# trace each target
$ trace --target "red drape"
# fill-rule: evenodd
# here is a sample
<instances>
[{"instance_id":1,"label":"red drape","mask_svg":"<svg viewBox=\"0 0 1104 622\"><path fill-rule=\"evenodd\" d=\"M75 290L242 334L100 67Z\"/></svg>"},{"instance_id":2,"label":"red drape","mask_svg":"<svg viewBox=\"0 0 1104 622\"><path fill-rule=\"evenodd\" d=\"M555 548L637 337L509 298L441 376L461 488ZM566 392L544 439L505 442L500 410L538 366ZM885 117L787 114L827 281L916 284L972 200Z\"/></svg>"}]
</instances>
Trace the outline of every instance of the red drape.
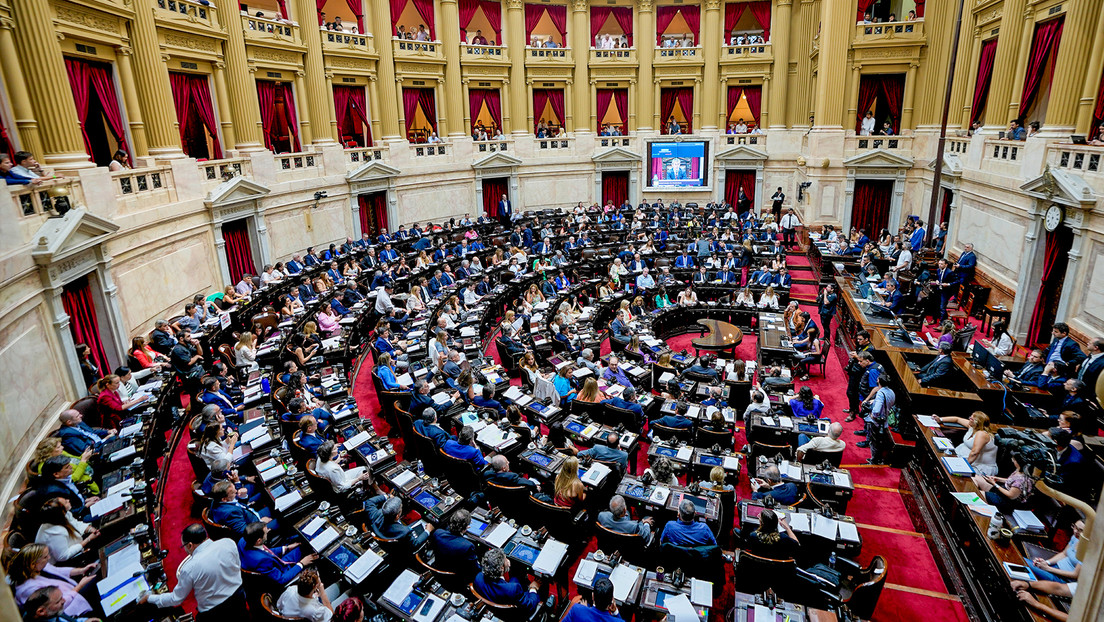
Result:
<instances>
[{"instance_id":1,"label":"red drape","mask_svg":"<svg viewBox=\"0 0 1104 622\"><path fill-rule=\"evenodd\" d=\"M761 110L762 90L762 86L753 86L751 87L745 87L744 92L747 103L757 126L759 122Z\"/></svg>"},{"instance_id":2,"label":"red drape","mask_svg":"<svg viewBox=\"0 0 1104 622\"><path fill-rule=\"evenodd\" d=\"M860 23L864 21L864 17L866 13L873 5L875 0L858 0L857 7L857 17L856 21Z\"/></svg>"},{"instance_id":3,"label":"red drape","mask_svg":"<svg viewBox=\"0 0 1104 622\"><path fill-rule=\"evenodd\" d=\"M126 143L125 128L109 66L78 59L64 58L69 80L73 92L87 153L92 156L91 142L86 132L92 92L96 95L109 128L121 149L128 153L128 163L132 160Z\"/></svg>"},{"instance_id":4,"label":"red drape","mask_svg":"<svg viewBox=\"0 0 1104 622\"><path fill-rule=\"evenodd\" d=\"M257 85L259 101L266 146L270 150L275 150L274 144L280 129L276 113L276 101L282 96L286 116L287 128L289 134L292 151L297 151L301 150L298 134L298 127L292 90L288 84L268 81L258 80Z\"/></svg>"},{"instance_id":5,"label":"red drape","mask_svg":"<svg viewBox=\"0 0 1104 622\"><path fill-rule=\"evenodd\" d=\"M875 74L861 76L858 98L858 108L856 126L857 133L861 130L862 120L876 98L885 104L887 113L895 134L900 134L900 122L905 78L905 74ZM877 123L876 130L881 129L881 124ZM878 121L885 121L884 117ZM883 112L879 107L879 112Z\"/></svg>"},{"instance_id":6,"label":"red drape","mask_svg":"<svg viewBox=\"0 0 1104 622\"><path fill-rule=\"evenodd\" d=\"M316 8L318 15L319 26L324 26L324 21L322 13L325 6L327 0L315 0ZM286 10L286 7L283 8Z\"/></svg>"},{"instance_id":7,"label":"red drape","mask_svg":"<svg viewBox=\"0 0 1104 622\"><path fill-rule=\"evenodd\" d=\"M431 40L436 40L434 18L435 18L434 9L434 4L433 0L412 0L416 10L426 25Z\"/></svg>"},{"instance_id":8,"label":"red drape","mask_svg":"<svg viewBox=\"0 0 1104 622\"><path fill-rule=\"evenodd\" d=\"M1044 265L1037 299L1033 311L1025 344L1030 347L1050 341L1049 335L1054 319L1054 309L1057 301L1053 299L1060 291L1068 261L1068 253L1072 240L1072 230L1066 227L1061 227L1057 230L1046 233Z\"/></svg>"},{"instance_id":9,"label":"red drape","mask_svg":"<svg viewBox=\"0 0 1104 622\"><path fill-rule=\"evenodd\" d=\"M750 3L746 2L728 2L725 7L724 28L724 39L726 43L729 41L732 31L747 8Z\"/></svg>"},{"instance_id":10,"label":"red drape","mask_svg":"<svg viewBox=\"0 0 1104 622\"><path fill-rule=\"evenodd\" d=\"M403 104L408 136L415 128L414 124L417 109L420 106L433 131L436 131L436 119L435 100L433 89L423 88L403 88Z\"/></svg>"},{"instance_id":11,"label":"red drape","mask_svg":"<svg viewBox=\"0 0 1104 622\"><path fill-rule=\"evenodd\" d=\"M75 344L85 343L91 350L91 360L103 374L108 373L109 363L101 339L88 277L85 276L65 285L62 292L62 300L64 311L69 317L69 327Z\"/></svg>"},{"instance_id":12,"label":"red drape","mask_svg":"<svg viewBox=\"0 0 1104 622\"><path fill-rule=\"evenodd\" d=\"M727 93L727 111L725 119L725 125L727 130L727 124L731 122L732 114L740 100L740 96L743 91L742 87L737 87L729 86Z\"/></svg>"},{"instance_id":13,"label":"red drape","mask_svg":"<svg viewBox=\"0 0 1104 622\"><path fill-rule=\"evenodd\" d=\"M409 0L390 0L390 13L393 26L393 35L397 35L398 31L398 21L406 6ZM321 11L321 5L324 4L325 0L316 0L320 4L319 9Z\"/></svg>"},{"instance_id":14,"label":"red drape","mask_svg":"<svg viewBox=\"0 0 1104 622\"><path fill-rule=\"evenodd\" d=\"M466 42L467 29L469 25L480 5L479 0L460 0L458 4L459 19L461 42Z\"/></svg>"},{"instance_id":15,"label":"red drape","mask_svg":"<svg viewBox=\"0 0 1104 622\"><path fill-rule=\"evenodd\" d=\"M1097 136L1099 125L1104 122L1104 75L1102 75L1094 109L1093 119L1093 123L1090 129L1090 136Z\"/></svg>"},{"instance_id":16,"label":"red drape","mask_svg":"<svg viewBox=\"0 0 1104 622\"><path fill-rule=\"evenodd\" d=\"M869 236L876 236L881 229L887 227L893 188L893 180L860 180L856 181L852 207L851 228L863 228Z\"/></svg>"},{"instance_id":17,"label":"red drape","mask_svg":"<svg viewBox=\"0 0 1104 622\"><path fill-rule=\"evenodd\" d=\"M437 122L435 104L435 94L433 89L428 88L418 89L418 104L422 109L425 116L434 131L437 129Z\"/></svg>"},{"instance_id":18,"label":"red drape","mask_svg":"<svg viewBox=\"0 0 1104 622\"><path fill-rule=\"evenodd\" d=\"M887 74L881 76L882 98L886 103L891 118L894 134L900 134L900 123L902 111L905 82L906 76L903 74Z\"/></svg>"},{"instance_id":19,"label":"red drape","mask_svg":"<svg viewBox=\"0 0 1104 622\"><path fill-rule=\"evenodd\" d=\"M355 17L358 29L357 31L361 33L365 32L364 28L363 11L363 4L362 0L346 0L348 6ZM284 6L284 0L280 0L282 14L286 10Z\"/></svg>"},{"instance_id":20,"label":"red drape","mask_svg":"<svg viewBox=\"0 0 1104 622\"><path fill-rule=\"evenodd\" d=\"M633 45L633 15L631 7L611 7L611 13L626 36L627 42L629 46Z\"/></svg>"},{"instance_id":21,"label":"red drape","mask_svg":"<svg viewBox=\"0 0 1104 622\"><path fill-rule=\"evenodd\" d=\"M387 208L386 192L374 192L370 196L370 205L378 228L376 232L385 228L389 228Z\"/></svg>"},{"instance_id":22,"label":"red drape","mask_svg":"<svg viewBox=\"0 0 1104 622\"><path fill-rule=\"evenodd\" d=\"M361 233L375 234L373 230L372 232L369 216L369 211L371 207L368 194L361 194L357 196L359 208L358 213Z\"/></svg>"},{"instance_id":23,"label":"red drape","mask_svg":"<svg viewBox=\"0 0 1104 622\"><path fill-rule=\"evenodd\" d=\"M948 222L950 211L950 206L952 202L954 194L953 190L949 189L944 189L943 192L941 205L940 218L939 222L940 224Z\"/></svg>"},{"instance_id":24,"label":"red drape","mask_svg":"<svg viewBox=\"0 0 1104 622\"><path fill-rule=\"evenodd\" d=\"M751 170L741 170L731 169L725 171L725 179L724 200L734 208L735 210L738 204L739 190L742 187L746 196L750 199L754 211L755 201L755 172Z\"/></svg>"},{"instance_id":25,"label":"red drape","mask_svg":"<svg viewBox=\"0 0 1104 622\"><path fill-rule=\"evenodd\" d=\"M686 133L693 133L692 123L693 111L693 88L680 88L675 91L677 91L677 99L680 107L686 119L687 128Z\"/></svg>"},{"instance_id":26,"label":"red drape","mask_svg":"<svg viewBox=\"0 0 1104 622\"><path fill-rule=\"evenodd\" d=\"M991 82L998 39L994 38L983 43L980 55L978 73L971 108L971 124L979 120L983 115Z\"/></svg>"},{"instance_id":27,"label":"red drape","mask_svg":"<svg viewBox=\"0 0 1104 622\"><path fill-rule=\"evenodd\" d=\"M526 39L526 45L530 45L532 41L532 35L534 30L545 13L546 8L544 5L530 4L524 4L525 17Z\"/></svg>"},{"instance_id":28,"label":"red drape","mask_svg":"<svg viewBox=\"0 0 1104 622\"><path fill-rule=\"evenodd\" d=\"M227 222L222 224L222 231L229 270L232 283L238 283L244 274L257 274L251 251L247 223L245 219Z\"/></svg>"},{"instance_id":29,"label":"red drape","mask_svg":"<svg viewBox=\"0 0 1104 622\"><path fill-rule=\"evenodd\" d=\"M488 111L496 127L502 129L500 94L497 89L469 89L469 100L472 129L475 128L476 120L483 105L486 104Z\"/></svg>"},{"instance_id":30,"label":"red drape","mask_svg":"<svg viewBox=\"0 0 1104 622\"><path fill-rule=\"evenodd\" d=\"M665 5L655 7L656 31L656 38L657 46L661 44L663 34L675 17L681 7Z\"/></svg>"},{"instance_id":31,"label":"red drape","mask_svg":"<svg viewBox=\"0 0 1104 622\"><path fill-rule=\"evenodd\" d=\"M501 3L497 0L482 0L480 4L494 34L495 38L494 43L502 47L506 43L502 40L501 27Z\"/></svg>"},{"instance_id":32,"label":"red drape","mask_svg":"<svg viewBox=\"0 0 1104 622\"><path fill-rule=\"evenodd\" d=\"M628 171L612 171L602 173L602 201L603 205L611 203L616 206L622 205L626 200L628 196Z\"/></svg>"},{"instance_id":33,"label":"red drape","mask_svg":"<svg viewBox=\"0 0 1104 622\"><path fill-rule=\"evenodd\" d=\"M611 13L611 7L603 6L590 6L590 33L592 46L596 45L596 38L599 32Z\"/></svg>"},{"instance_id":34,"label":"red drape","mask_svg":"<svg viewBox=\"0 0 1104 622\"><path fill-rule=\"evenodd\" d=\"M498 218L498 203L501 199L501 195L508 194L507 182L507 178L486 178L482 180L482 189L483 205L484 211L490 218Z\"/></svg>"},{"instance_id":35,"label":"red drape","mask_svg":"<svg viewBox=\"0 0 1104 622\"><path fill-rule=\"evenodd\" d=\"M3 122L2 118L0 118L0 153L8 155L10 157L14 158L15 149L10 136Z\"/></svg>"},{"instance_id":36,"label":"red drape","mask_svg":"<svg viewBox=\"0 0 1104 622\"><path fill-rule=\"evenodd\" d=\"M220 159L222 155L208 82L206 76L170 72L170 82L173 94L176 113L180 127L180 133L183 143L193 120L198 120L206 129L212 138L213 149L211 154L214 159Z\"/></svg>"},{"instance_id":37,"label":"red drape","mask_svg":"<svg viewBox=\"0 0 1104 622\"><path fill-rule=\"evenodd\" d=\"M1040 91L1046 68L1051 52L1058 49L1065 18L1059 18L1037 25L1035 31L1019 109L1020 115L1024 115L1030 111Z\"/></svg>"},{"instance_id":38,"label":"red drape","mask_svg":"<svg viewBox=\"0 0 1104 622\"><path fill-rule=\"evenodd\" d=\"M301 150L301 147L298 135L299 129L293 92L290 84L280 83L279 88L283 93L284 108L287 120L289 135L291 139L292 147L293 151L297 152Z\"/></svg>"},{"instance_id":39,"label":"red drape","mask_svg":"<svg viewBox=\"0 0 1104 622\"><path fill-rule=\"evenodd\" d=\"M660 116L662 127L662 133L667 134L667 125L673 114L674 107L675 103L678 99L678 91L681 89L668 88L666 89L661 89ZM685 110L682 112L685 114Z\"/></svg>"},{"instance_id":40,"label":"red drape","mask_svg":"<svg viewBox=\"0 0 1104 622\"><path fill-rule=\"evenodd\" d=\"M404 116L406 123L406 128L408 136L413 129L414 118L416 114L418 99L418 90L413 88L403 88L402 92Z\"/></svg>"},{"instance_id":41,"label":"red drape","mask_svg":"<svg viewBox=\"0 0 1104 622\"><path fill-rule=\"evenodd\" d=\"M546 104L550 104L554 115L556 116L556 123L560 125L565 124L564 94L562 89L534 89L534 120L535 124L539 123Z\"/></svg>"},{"instance_id":42,"label":"red drape","mask_svg":"<svg viewBox=\"0 0 1104 622\"><path fill-rule=\"evenodd\" d=\"M366 115L366 99L364 87L334 85L333 89L336 113L340 138L343 144L351 140L355 136L360 136L367 130L370 135L370 128Z\"/></svg>"},{"instance_id":43,"label":"red drape","mask_svg":"<svg viewBox=\"0 0 1104 622\"><path fill-rule=\"evenodd\" d=\"M277 0L278 7L280 15L283 19L288 19L288 15L287 11L286 0Z\"/></svg>"},{"instance_id":44,"label":"red drape","mask_svg":"<svg viewBox=\"0 0 1104 622\"><path fill-rule=\"evenodd\" d=\"M925 0L916 0L915 3L916 17L920 18L924 17Z\"/></svg>"},{"instance_id":45,"label":"red drape","mask_svg":"<svg viewBox=\"0 0 1104 622\"><path fill-rule=\"evenodd\" d=\"M759 0L754 2L749 3L749 8L763 31L763 37L765 41L770 41L771 23L771 0Z\"/></svg>"},{"instance_id":46,"label":"red drape","mask_svg":"<svg viewBox=\"0 0 1104 622\"><path fill-rule=\"evenodd\" d=\"M700 25L700 7L696 5L680 6L680 11L682 15L693 35L694 44L697 45L699 41Z\"/></svg>"},{"instance_id":47,"label":"red drape","mask_svg":"<svg viewBox=\"0 0 1104 622\"><path fill-rule=\"evenodd\" d=\"M552 108L553 112L556 116L559 124L561 125L565 124L566 115L565 114L565 102L563 89L548 89L548 100Z\"/></svg>"},{"instance_id":48,"label":"red drape","mask_svg":"<svg viewBox=\"0 0 1104 622\"><path fill-rule=\"evenodd\" d=\"M547 89L533 89L534 107L534 133L536 133L539 124L541 120L548 121L542 117L549 98L548 91Z\"/></svg>"},{"instance_id":49,"label":"red drape","mask_svg":"<svg viewBox=\"0 0 1104 622\"><path fill-rule=\"evenodd\" d=\"M623 134L628 134L628 110L627 101L628 89L616 89L613 94L614 98L614 103L618 111L618 113L622 121L621 130Z\"/></svg>"},{"instance_id":50,"label":"red drape","mask_svg":"<svg viewBox=\"0 0 1104 622\"><path fill-rule=\"evenodd\" d=\"M611 14L626 37L628 44L632 45L633 28L632 23L633 17L631 8L624 7L592 6L590 18L591 24L591 33L592 45L596 45L596 38L603 25L605 24Z\"/></svg>"},{"instance_id":51,"label":"red drape","mask_svg":"<svg viewBox=\"0 0 1104 622\"><path fill-rule=\"evenodd\" d=\"M613 98L613 89L596 89L596 111L597 123L600 130L604 117Z\"/></svg>"}]
</instances>

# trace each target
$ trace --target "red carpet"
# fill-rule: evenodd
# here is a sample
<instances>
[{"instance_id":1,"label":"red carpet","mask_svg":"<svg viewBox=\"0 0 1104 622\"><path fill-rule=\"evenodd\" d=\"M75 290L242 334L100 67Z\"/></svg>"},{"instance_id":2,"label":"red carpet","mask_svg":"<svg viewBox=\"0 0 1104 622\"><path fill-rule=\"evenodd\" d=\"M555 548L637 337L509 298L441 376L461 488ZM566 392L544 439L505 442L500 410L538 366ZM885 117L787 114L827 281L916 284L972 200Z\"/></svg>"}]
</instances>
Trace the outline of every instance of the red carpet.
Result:
<instances>
[{"instance_id":1,"label":"red carpet","mask_svg":"<svg viewBox=\"0 0 1104 622\"><path fill-rule=\"evenodd\" d=\"M954 596L949 596L924 536L916 534L898 490L902 485L900 470L887 467L869 467L864 464L869 451L853 447L858 438L850 433L860 428L860 420L844 424L847 447L843 460L844 466L853 465L851 472L858 488L848 510L864 526L860 528L864 541L863 553L859 561L865 564L876 555L884 556L889 566L888 582L872 619L879 621L966 620L964 609ZM180 530L192 521L190 483L194 477L186 455L186 437L170 463L170 477L163 510L161 528L163 546L169 551L166 566L170 586L175 585L175 569L184 556L178 545ZM806 382L826 405L825 414L833 420L843 422L842 409L846 407L846 377L839 358L830 355L824 377L814 377ZM379 406L370 377L370 364L365 364L353 382L352 393L363 417L372 419L379 433L386 434L389 425L378 417ZM724 587L718 589L720 600L713 617L718 620L731 605L734 587L729 566ZM756 359L756 336L747 334L738 349L738 356L750 360ZM811 284L794 283L790 294L802 298L815 298L818 288ZM668 340L671 349L690 348L691 334ZM738 484L739 499L750 496L746 473ZM794 267L809 264L804 256L790 255L789 261ZM642 471L646 464L646 445L641 447L638 468ZM741 428L736 434L736 447L744 446L744 435ZM815 305L803 304L802 308L817 318ZM393 443L401 458L402 439L394 439ZM603 355L609 352L608 341L600 348ZM567 586L568 596L574 596L574 584ZM489 346L488 354L497 359L495 348ZM188 608L194 611L194 602L189 599ZM884 488L891 490L877 490L861 486ZM595 548L592 540L586 550ZM567 576L573 576L574 567Z\"/></svg>"}]
</instances>

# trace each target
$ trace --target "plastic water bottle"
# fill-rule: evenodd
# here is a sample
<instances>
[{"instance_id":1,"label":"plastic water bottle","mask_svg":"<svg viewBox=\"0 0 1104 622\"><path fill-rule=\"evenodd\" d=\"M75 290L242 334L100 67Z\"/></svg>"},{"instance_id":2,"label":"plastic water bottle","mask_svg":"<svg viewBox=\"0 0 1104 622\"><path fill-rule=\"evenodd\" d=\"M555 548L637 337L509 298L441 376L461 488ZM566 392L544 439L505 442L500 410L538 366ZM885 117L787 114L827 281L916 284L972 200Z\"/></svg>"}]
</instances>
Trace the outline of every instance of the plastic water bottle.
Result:
<instances>
[{"instance_id":1,"label":"plastic water bottle","mask_svg":"<svg viewBox=\"0 0 1104 622\"><path fill-rule=\"evenodd\" d=\"M424 470L422 461L420 460L419 459L416 466L418 475L421 476L424 474Z\"/></svg>"},{"instance_id":2,"label":"plastic water bottle","mask_svg":"<svg viewBox=\"0 0 1104 622\"><path fill-rule=\"evenodd\" d=\"M265 377L262 377L261 382L262 390L264 394L269 394L271 390L271 386L269 378Z\"/></svg>"},{"instance_id":3,"label":"plastic water bottle","mask_svg":"<svg viewBox=\"0 0 1104 622\"><path fill-rule=\"evenodd\" d=\"M834 569L836 565L837 560L837 556L835 552L834 551L830 554L829 559L829 566Z\"/></svg>"},{"instance_id":4,"label":"plastic water bottle","mask_svg":"<svg viewBox=\"0 0 1104 622\"><path fill-rule=\"evenodd\" d=\"M1000 536L1000 532L1003 526L1003 517L1000 512L996 512L991 518L988 525L987 534L990 539L997 540Z\"/></svg>"}]
</instances>

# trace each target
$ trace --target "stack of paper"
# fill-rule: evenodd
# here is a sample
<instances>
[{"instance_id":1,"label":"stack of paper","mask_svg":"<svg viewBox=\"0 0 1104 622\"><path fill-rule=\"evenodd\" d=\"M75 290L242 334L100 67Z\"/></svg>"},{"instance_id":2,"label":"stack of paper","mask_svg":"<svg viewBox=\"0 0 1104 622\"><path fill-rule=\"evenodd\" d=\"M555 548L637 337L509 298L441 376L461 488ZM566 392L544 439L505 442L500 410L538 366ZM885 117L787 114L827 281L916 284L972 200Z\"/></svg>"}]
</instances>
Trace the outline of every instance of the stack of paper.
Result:
<instances>
[{"instance_id":1,"label":"stack of paper","mask_svg":"<svg viewBox=\"0 0 1104 622\"><path fill-rule=\"evenodd\" d=\"M820 514L811 514L812 526L812 533L818 536L835 541L838 529L838 521L824 516Z\"/></svg>"},{"instance_id":2,"label":"stack of paper","mask_svg":"<svg viewBox=\"0 0 1104 622\"><path fill-rule=\"evenodd\" d=\"M497 523L489 534L484 535L484 539L492 546L500 548L516 533L516 528L506 523Z\"/></svg>"},{"instance_id":3,"label":"stack of paper","mask_svg":"<svg viewBox=\"0 0 1104 622\"><path fill-rule=\"evenodd\" d=\"M664 504L669 496L670 494L670 489L664 486L657 486L650 495L650 499L653 503L660 504Z\"/></svg>"},{"instance_id":4,"label":"stack of paper","mask_svg":"<svg viewBox=\"0 0 1104 622\"><path fill-rule=\"evenodd\" d=\"M791 530L797 533L809 533L810 529L810 521L808 513L800 512L795 512L790 514L789 519L788 519Z\"/></svg>"},{"instance_id":5,"label":"stack of paper","mask_svg":"<svg viewBox=\"0 0 1104 622\"><path fill-rule=\"evenodd\" d=\"M367 431L362 431L353 437L345 441L343 444L346 450L350 451L363 444L371 437L371 433Z\"/></svg>"},{"instance_id":6,"label":"stack of paper","mask_svg":"<svg viewBox=\"0 0 1104 622\"><path fill-rule=\"evenodd\" d=\"M382 558L376 553L369 549L359 558L345 570L344 574L355 583L360 583L380 565Z\"/></svg>"},{"instance_id":7,"label":"stack of paper","mask_svg":"<svg viewBox=\"0 0 1104 622\"><path fill-rule=\"evenodd\" d=\"M597 562L591 559L584 559L578 565L574 579L575 582L590 586L597 571Z\"/></svg>"},{"instance_id":8,"label":"stack of paper","mask_svg":"<svg viewBox=\"0 0 1104 622\"><path fill-rule=\"evenodd\" d=\"M275 509L282 511L301 500L302 498L301 493L296 489L285 495L274 500Z\"/></svg>"},{"instance_id":9,"label":"stack of paper","mask_svg":"<svg viewBox=\"0 0 1104 622\"><path fill-rule=\"evenodd\" d=\"M857 543L861 541L855 524L847 521L837 521L837 525L839 532L840 538L846 541Z\"/></svg>"},{"instance_id":10,"label":"stack of paper","mask_svg":"<svg viewBox=\"0 0 1104 622\"><path fill-rule=\"evenodd\" d=\"M619 564L610 575L610 579L614 586L614 598L618 601L623 602L628 599L633 588L641 577L639 572L627 566Z\"/></svg>"},{"instance_id":11,"label":"stack of paper","mask_svg":"<svg viewBox=\"0 0 1104 622\"><path fill-rule=\"evenodd\" d=\"M322 531L312 538L310 540L310 544L313 549L318 552L322 551L339 537L339 532L331 526L327 525Z\"/></svg>"},{"instance_id":12,"label":"stack of paper","mask_svg":"<svg viewBox=\"0 0 1104 622\"><path fill-rule=\"evenodd\" d=\"M973 467L965 459L955 456L957 457L946 457L942 458L943 463L951 474L961 476L971 476L974 472Z\"/></svg>"},{"instance_id":13,"label":"stack of paper","mask_svg":"<svg viewBox=\"0 0 1104 622\"><path fill-rule=\"evenodd\" d=\"M692 603L704 607L711 607L713 603L713 583L695 578L691 578L691 590L690 599Z\"/></svg>"},{"instance_id":14,"label":"stack of paper","mask_svg":"<svg viewBox=\"0 0 1104 622\"><path fill-rule=\"evenodd\" d=\"M1013 518L1016 524L1023 529L1034 531L1045 531L1045 525L1029 510L1021 510L1013 511Z\"/></svg>"},{"instance_id":15,"label":"stack of paper","mask_svg":"<svg viewBox=\"0 0 1104 622\"><path fill-rule=\"evenodd\" d=\"M924 415L917 415L917 421L922 425L932 428L937 428L941 427L940 423L936 422L934 418L930 416Z\"/></svg>"},{"instance_id":16,"label":"stack of paper","mask_svg":"<svg viewBox=\"0 0 1104 622\"><path fill-rule=\"evenodd\" d=\"M589 484L593 486L599 486L608 474L609 474L611 470L608 466L599 462L594 462L582 478L582 480L585 484Z\"/></svg>"},{"instance_id":17,"label":"stack of paper","mask_svg":"<svg viewBox=\"0 0 1104 622\"><path fill-rule=\"evenodd\" d=\"M90 508L90 515L95 518L107 515L117 510L123 506L126 501L124 498L124 492L120 492L106 497L94 503Z\"/></svg>"},{"instance_id":18,"label":"stack of paper","mask_svg":"<svg viewBox=\"0 0 1104 622\"><path fill-rule=\"evenodd\" d=\"M537 573L549 576L554 575L568 548L567 544L551 538L549 538L544 544L539 555L533 565L533 570Z\"/></svg>"}]
</instances>

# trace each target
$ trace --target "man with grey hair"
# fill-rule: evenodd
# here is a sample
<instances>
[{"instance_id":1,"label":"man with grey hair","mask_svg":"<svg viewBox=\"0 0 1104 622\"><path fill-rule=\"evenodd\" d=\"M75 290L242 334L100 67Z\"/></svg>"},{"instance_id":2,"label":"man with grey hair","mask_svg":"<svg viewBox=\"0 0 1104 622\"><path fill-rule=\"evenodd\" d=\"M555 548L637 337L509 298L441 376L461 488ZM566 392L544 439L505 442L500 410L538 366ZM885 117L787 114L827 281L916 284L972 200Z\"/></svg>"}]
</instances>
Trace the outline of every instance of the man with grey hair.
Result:
<instances>
[{"instance_id":1,"label":"man with grey hair","mask_svg":"<svg viewBox=\"0 0 1104 622\"><path fill-rule=\"evenodd\" d=\"M776 465L771 464L759 470L759 476L751 480L753 492L753 499L758 500L768 496L772 497L781 505L789 506L797 502L799 497L798 487L792 482L783 483L779 469Z\"/></svg>"},{"instance_id":2,"label":"man with grey hair","mask_svg":"<svg viewBox=\"0 0 1104 622\"><path fill-rule=\"evenodd\" d=\"M716 546L717 542L712 532L706 523L696 520L696 508L693 502L685 498L679 505L677 521L669 521L665 526L661 535L660 544L667 543L682 547Z\"/></svg>"},{"instance_id":3,"label":"man with grey hair","mask_svg":"<svg viewBox=\"0 0 1104 622\"><path fill-rule=\"evenodd\" d=\"M584 348L580 353L576 361L577 366L589 368L598 377L601 373L601 366L595 360L594 353L591 348Z\"/></svg>"},{"instance_id":4,"label":"man with grey hair","mask_svg":"<svg viewBox=\"0 0 1104 622\"><path fill-rule=\"evenodd\" d=\"M601 377L608 382L615 382L627 387L632 387L634 386L631 380L625 372L619 368L619 358L611 355L608 360L608 367L603 373Z\"/></svg>"},{"instance_id":5,"label":"man with grey hair","mask_svg":"<svg viewBox=\"0 0 1104 622\"><path fill-rule=\"evenodd\" d=\"M452 408L454 401L459 398L459 393L453 392L450 399L442 403L435 402L434 398L430 396L430 387L425 379L419 379L415 383L412 395L409 412L415 416L419 416L426 408L432 408L446 413Z\"/></svg>"},{"instance_id":6,"label":"man with grey hair","mask_svg":"<svg viewBox=\"0 0 1104 622\"><path fill-rule=\"evenodd\" d=\"M633 430L641 430L644 418L644 412L643 408L637 401L636 393L634 388L630 386L625 388L621 395L610 397L602 401L603 404L607 404L617 408L632 412L635 418L635 422L636 426Z\"/></svg>"},{"instance_id":7,"label":"man with grey hair","mask_svg":"<svg viewBox=\"0 0 1104 622\"><path fill-rule=\"evenodd\" d=\"M177 344L177 340L167 320L163 319L159 319L155 321L155 328L150 334L150 347L157 352L168 357L173 347Z\"/></svg>"},{"instance_id":8,"label":"man with grey hair","mask_svg":"<svg viewBox=\"0 0 1104 622\"><path fill-rule=\"evenodd\" d=\"M450 350L447 356L447 360L442 368L442 372L449 378L456 380L462 373L460 353L456 350Z\"/></svg>"},{"instance_id":9,"label":"man with grey hair","mask_svg":"<svg viewBox=\"0 0 1104 622\"><path fill-rule=\"evenodd\" d=\"M415 431L431 440L436 447L442 447L447 440L456 439L437 424L437 414L435 408L426 408L414 422Z\"/></svg>"},{"instance_id":10,"label":"man with grey hair","mask_svg":"<svg viewBox=\"0 0 1104 622\"><path fill-rule=\"evenodd\" d=\"M799 434L798 439L800 444L796 451L796 456L798 461L802 460L807 452L812 451L816 451L820 453L832 453L841 452L845 449L846 445L845 441L840 440L844 430L842 424L838 422L834 422L829 426L827 436L820 436L810 439L809 436L803 433Z\"/></svg>"},{"instance_id":11,"label":"man with grey hair","mask_svg":"<svg viewBox=\"0 0 1104 622\"><path fill-rule=\"evenodd\" d=\"M600 512L598 516L598 523L607 529L620 533L641 535L647 543L650 539L651 529L655 519L648 517L638 521L631 518L624 498L620 495L614 495L609 501L609 510Z\"/></svg>"},{"instance_id":12,"label":"man with grey hair","mask_svg":"<svg viewBox=\"0 0 1104 622\"><path fill-rule=\"evenodd\" d=\"M424 527L416 531L401 522L402 502L398 497L384 495L373 480L371 486L377 494L364 501L363 507L367 514L368 522L373 532L379 537L399 541L408 546L411 551L416 550L425 542L432 530L432 526L427 523Z\"/></svg>"},{"instance_id":13,"label":"man with grey hair","mask_svg":"<svg viewBox=\"0 0 1104 622\"><path fill-rule=\"evenodd\" d=\"M510 470L509 460L503 454L497 454L489 460L491 469L489 473L485 472L485 481L505 486L525 486L535 492L539 486L538 482L520 475Z\"/></svg>"},{"instance_id":14,"label":"man with grey hair","mask_svg":"<svg viewBox=\"0 0 1104 622\"><path fill-rule=\"evenodd\" d=\"M596 442L594 446L589 449L579 452L578 456L586 456L602 462L609 462L616 463L622 473L626 472L628 465L628 454L619 448L619 441L620 437L617 432L611 431L600 442Z\"/></svg>"},{"instance_id":15,"label":"man with grey hair","mask_svg":"<svg viewBox=\"0 0 1104 622\"><path fill-rule=\"evenodd\" d=\"M487 463L482 453L475 443L475 434L474 429L470 426L463 426L456 441L451 439L446 441L441 448L443 452L451 457L470 462L478 468L486 467Z\"/></svg>"},{"instance_id":16,"label":"man with grey hair","mask_svg":"<svg viewBox=\"0 0 1104 622\"><path fill-rule=\"evenodd\" d=\"M512 605L520 608L526 612L526 617L531 617L540 606L539 583L534 580L526 590L515 578L506 579L511 564L502 549L495 547L487 550L481 561L481 571L477 574L473 583L474 590L485 599L499 605Z\"/></svg>"},{"instance_id":17,"label":"man with grey hair","mask_svg":"<svg viewBox=\"0 0 1104 622\"><path fill-rule=\"evenodd\" d=\"M56 435L60 438L65 451L74 456L80 456L87 451L97 449L105 439L113 437L116 433L115 429L110 430L98 428L94 428L83 422L83 413L74 409L67 409L60 414L60 427Z\"/></svg>"},{"instance_id":18,"label":"man with grey hair","mask_svg":"<svg viewBox=\"0 0 1104 622\"><path fill-rule=\"evenodd\" d=\"M393 290L393 286L389 281L380 286L377 290L377 294L374 308L377 313L385 316L390 314L395 307L390 297Z\"/></svg>"}]
</instances>

